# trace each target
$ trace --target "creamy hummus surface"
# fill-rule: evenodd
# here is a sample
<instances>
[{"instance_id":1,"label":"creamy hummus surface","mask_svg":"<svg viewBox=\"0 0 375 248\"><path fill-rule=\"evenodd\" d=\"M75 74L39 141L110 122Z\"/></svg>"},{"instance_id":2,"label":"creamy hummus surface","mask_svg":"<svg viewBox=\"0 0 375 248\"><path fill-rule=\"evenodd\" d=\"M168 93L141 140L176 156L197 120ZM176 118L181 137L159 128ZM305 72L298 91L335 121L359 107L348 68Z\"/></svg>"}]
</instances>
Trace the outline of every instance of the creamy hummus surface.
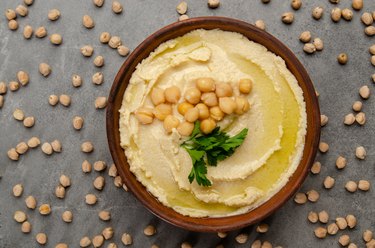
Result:
<instances>
[{"instance_id":1,"label":"creamy hummus surface","mask_svg":"<svg viewBox=\"0 0 375 248\"><path fill-rule=\"evenodd\" d=\"M284 60L257 43L250 41L239 33L216 30L195 30L183 36L163 43L138 65L131 78L123 99L120 115L120 126L121 144L127 157L131 171L150 193L165 205L184 215L195 217L216 217L233 215L243 213L255 208L266 201L280 190L288 181L300 162L304 148L306 129L306 112L303 93L294 76L287 68ZM253 83L252 91L247 97L251 106L251 110L242 115L229 115L216 124L231 136L248 127L248 133L243 143L232 156L218 163L216 167L208 166L207 178L211 181L212 186L204 187L188 181L188 176L192 167L192 161L189 155L180 145L186 138L182 136L174 129L171 134L166 134L161 121L154 121L148 125L141 125L133 114L141 106L152 106L150 94L154 87L165 88L175 85L181 89L181 93L194 86L196 79L208 76L216 81L232 84L234 92L238 91L238 81L242 78L250 78ZM173 112L175 116L182 119L174 105Z\"/></svg>"}]
</instances>

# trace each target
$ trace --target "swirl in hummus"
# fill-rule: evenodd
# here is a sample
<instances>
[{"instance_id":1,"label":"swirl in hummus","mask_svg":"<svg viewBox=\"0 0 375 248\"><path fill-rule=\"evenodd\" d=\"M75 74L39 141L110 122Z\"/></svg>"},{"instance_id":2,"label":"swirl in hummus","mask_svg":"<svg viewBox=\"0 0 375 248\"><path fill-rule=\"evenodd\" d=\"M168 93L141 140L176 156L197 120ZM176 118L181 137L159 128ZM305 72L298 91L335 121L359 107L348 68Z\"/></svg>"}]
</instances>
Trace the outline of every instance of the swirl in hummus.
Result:
<instances>
[{"instance_id":1,"label":"swirl in hummus","mask_svg":"<svg viewBox=\"0 0 375 248\"><path fill-rule=\"evenodd\" d=\"M269 51L263 46L249 40L241 34L219 30L195 30L183 36L163 43L138 65L131 78L125 93L120 111L120 125L121 145L125 151L131 171L142 184L163 204L184 215L195 217L219 217L240 214L255 208L266 201L280 190L288 181L300 162L304 148L306 129L306 113L302 90L299 86L295 77L287 68L284 60ZM133 113L142 106L151 106L150 93L154 87L165 88L175 85L181 89L181 93L194 86L196 79L208 76L216 81L230 83L234 90L238 92L238 81L242 78L250 78L253 83L252 92L246 96L251 106L251 110L241 115L228 115L217 124L232 137L244 128L248 128L248 134L243 143L231 157L219 162L216 167L209 166L207 176L212 183L212 187L203 187L194 182L190 184L188 178L192 165L192 161L188 154L180 145L185 138L174 129L171 134L166 134L161 121L155 121L148 125L139 124ZM181 117L174 106L173 111L176 117Z\"/></svg>"}]
</instances>

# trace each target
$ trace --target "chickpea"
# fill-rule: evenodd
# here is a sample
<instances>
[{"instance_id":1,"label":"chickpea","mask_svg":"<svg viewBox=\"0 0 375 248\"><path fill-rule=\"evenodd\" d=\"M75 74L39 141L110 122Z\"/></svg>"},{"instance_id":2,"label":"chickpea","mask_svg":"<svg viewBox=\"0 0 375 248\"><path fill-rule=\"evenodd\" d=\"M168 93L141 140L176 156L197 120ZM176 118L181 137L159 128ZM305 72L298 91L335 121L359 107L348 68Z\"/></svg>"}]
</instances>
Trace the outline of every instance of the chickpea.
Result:
<instances>
[{"instance_id":1,"label":"chickpea","mask_svg":"<svg viewBox=\"0 0 375 248\"><path fill-rule=\"evenodd\" d=\"M218 98L219 97L229 97L233 95L233 90L230 84L226 83L217 83L216 86L215 92Z\"/></svg>"},{"instance_id":2,"label":"chickpea","mask_svg":"<svg viewBox=\"0 0 375 248\"><path fill-rule=\"evenodd\" d=\"M193 108L195 107L191 104L187 102L183 102L179 104L177 108L179 113L182 115L185 115L188 110L192 108Z\"/></svg>"},{"instance_id":3,"label":"chickpea","mask_svg":"<svg viewBox=\"0 0 375 248\"><path fill-rule=\"evenodd\" d=\"M218 102L216 94L212 92L206 92L208 93L203 93L201 97L201 99L205 105L209 106L207 107L212 107L218 105Z\"/></svg>"},{"instance_id":4,"label":"chickpea","mask_svg":"<svg viewBox=\"0 0 375 248\"><path fill-rule=\"evenodd\" d=\"M201 130L204 134L208 134L212 132L216 126L216 122L213 119L209 118L204 120L201 122L200 128Z\"/></svg>"},{"instance_id":5,"label":"chickpea","mask_svg":"<svg viewBox=\"0 0 375 248\"><path fill-rule=\"evenodd\" d=\"M200 78L196 80L196 85L198 89L202 92L211 92L215 90L215 83L213 79L211 78Z\"/></svg>"},{"instance_id":6,"label":"chickpea","mask_svg":"<svg viewBox=\"0 0 375 248\"><path fill-rule=\"evenodd\" d=\"M189 122L185 122L187 121L183 122L177 127L177 131L178 131L180 135L185 136L189 136L192 132L194 128L194 124Z\"/></svg>"},{"instance_id":7,"label":"chickpea","mask_svg":"<svg viewBox=\"0 0 375 248\"><path fill-rule=\"evenodd\" d=\"M151 124L153 121L153 117L154 117L152 109L144 107L140 107L135 113L135 116L138 120L140 122L143 124Z\"/></svg>"},{"instance_id":8,"label":"chickpea","mask_svg":"<svg viewBox=\"0 0 375 248\"><path fill-rule=\"evenodd\" d=\"M153 111L154 116L158 119L162 121L164 121L164 120L167 116L172 114L172 106L169 104L162 103L162 104L157 105Z\"/></svg>"},{"instance_id":9,"label":"chickpea","mask_svg":"<svg viewBox=\"0 0 375 248\"><path fill-rule=\"evenodd\" d=\"M207 119L210 115L208 107L205 104L201 103L200 103L195 106L198 109L199 113L199 120Z\"/></svg>"},{"instance_id":10,"label":"chickpea","mask_svg":"<svg viewBox=\"0 0 375 248\"><path fill-rule=\"evenodd\" d=\"M235 113L240 115L245 113L246 112L250 109L250 104L246 98L244 97L239 96L235 98L236 107L234 111Z\"/></svg>"},{"instance_id":11,"label":"chickpea","mask_svg":"<svg viewBox=\"0 0 375 248\"><path fill-rule=\"evenodd\" d=\"M249 94L251 92L253 83L251 79L241 79L239 82L239 89L241 93L245 94Z\"/></svg>"},{"instance_id":12,"label":"chickpea","mask_svg":"<svg viewBox=\"0 0 375 248\"><path fill-rule=\"evenodd\" d=\"M211 108L210 109L210 117L216 121L218 121L222 120L225 114L224 113L220 108L221 107L215 106Z\"/></svg>"},{"instance_id":13,"label":"chickpea","mask_svg":"<svg viewBox=\"0 0 375 248\"><path fill-rule=\"evenodd\" d=\"M188 110L187 111L184 116L186 120L187 121L192 123L196 121L199 117L199 110L196 108L192 108Z\"/></svg>"},{"instance_id":14,"label":"chickpea","mask_svg":"<svg viewBox=\"0 0 375 248\"><path fill-rule=\"evenodd\" d=\"M167 133L171 133L173 129L178 127L180 123L180 122L176 117L172 115L168 115L165 119L163 125L165 129L165 130Z\"/></svg>"},{"instance_id":15,"label":"chickpea","mask_svg":"<svg viewBox=\"0 0 375 248\"><path fill-rule=\"evenodd\" d=\"M219 106L222 111L227 114L232 114L235 110L237 106L236 107L236 103L232 98L228 97L221 97L223 98L219 98Z\"/></svg>"},{"instance_id":16,"label":"chickpea","mask_svg":"<svg viewBox=\"0 0 375 248\"><path fill-rule=\"evenodd\" d=\"M159 88L156 88L156 87L152 90L151 95L151 99L153 103L155 106L165 102L164 90Z\"/></svg>"},{"instance_id":17,"label":"chickpea","mask_svg":"<svg viewBox=\"0 0 375 248\"><path fill-rule=\"evenodd\" d=\"M190 103L193 104L198 104L200 102L201 94L200 90L196 88L191 88L187 90L186 89L185 96L185 100Z\"/></svg>"},{"instance_id":18,"label":"chickpea","mask_svg":"<svg viewBox=\"0 0 375 248\"><path fill-rule=\"evenodd\" d=\"M166 100L171 103L177 103L181 96L181 94L180 89L176 86L172 86L168 88L164 90L164 92Z\"/></svg>"}]
</instances>

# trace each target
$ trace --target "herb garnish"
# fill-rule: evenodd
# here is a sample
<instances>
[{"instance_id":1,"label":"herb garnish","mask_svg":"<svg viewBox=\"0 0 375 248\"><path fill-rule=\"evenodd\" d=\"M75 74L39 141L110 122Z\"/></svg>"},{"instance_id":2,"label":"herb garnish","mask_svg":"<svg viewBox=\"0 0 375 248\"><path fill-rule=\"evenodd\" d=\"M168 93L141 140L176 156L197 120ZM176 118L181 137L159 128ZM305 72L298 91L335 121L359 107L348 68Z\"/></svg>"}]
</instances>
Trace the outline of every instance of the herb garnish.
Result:
<instances>
[{"instance_id":1,"label":"herb garnish","mask_svg":"<svg viewBox=\"0 0 375 248\"><path fill-rule=\"evenodd\" d=\"M191 184L196 178L198 185L207 186L211 186L211 182L206 178L207 170L206 164L212 166L216 166L218 162L223 160L232 155L237 147L239 147L243 142L248 132L248 128L244 128L241 132L230 138L224 131L220 131L220 127L216 127L210 134L205 135L200 130L200 122L196 120L193 132L189 138L180 145L189 153L192 160L193 166L188 178Z\"/></svg>"}]
</instances>

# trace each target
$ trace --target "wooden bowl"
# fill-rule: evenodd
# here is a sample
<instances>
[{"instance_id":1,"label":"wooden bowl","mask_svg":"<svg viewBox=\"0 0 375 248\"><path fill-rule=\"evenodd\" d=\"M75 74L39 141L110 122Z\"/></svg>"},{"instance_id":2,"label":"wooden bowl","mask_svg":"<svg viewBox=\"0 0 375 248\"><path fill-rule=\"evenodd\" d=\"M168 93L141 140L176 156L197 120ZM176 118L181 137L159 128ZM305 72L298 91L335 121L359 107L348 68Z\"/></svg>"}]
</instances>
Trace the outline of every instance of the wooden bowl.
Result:
<instances>
[{"instance_id":1,"label":"wooden bowl","mask_svg":"<svg viewBox=\"0 0 375 248\"><path fill-rule=\"evenodd\" d=\"M241 228L259 222L280 208L300 187L308 173L316 154L320 136L320 113L317 99L313 85L305 69L293 53L276 38L250 24L237 20L224 17L199 17L171 24L159 30L150 36L135 49L121 67L115 79L109 95L106 117L107 135L110 151L118 170L119 174L131 192L154 214L160 218L172 224L192 231L207 232L227 231ZM284 59L289 70L293 73L302 89L306 104L307 120L307 131L302 159L298 167L285 186L269 200L257 208L244 214L227 217L213 218L195 218L181 215L170 208L163 205L152 195L145 188L130 171L126 156L120 145L119 120L119 112L125 90L136 66L163 42L183 35L195 29L218 29L240 33L255 42L262 44L270 51Z\"/></svg>"}]
</instances>

